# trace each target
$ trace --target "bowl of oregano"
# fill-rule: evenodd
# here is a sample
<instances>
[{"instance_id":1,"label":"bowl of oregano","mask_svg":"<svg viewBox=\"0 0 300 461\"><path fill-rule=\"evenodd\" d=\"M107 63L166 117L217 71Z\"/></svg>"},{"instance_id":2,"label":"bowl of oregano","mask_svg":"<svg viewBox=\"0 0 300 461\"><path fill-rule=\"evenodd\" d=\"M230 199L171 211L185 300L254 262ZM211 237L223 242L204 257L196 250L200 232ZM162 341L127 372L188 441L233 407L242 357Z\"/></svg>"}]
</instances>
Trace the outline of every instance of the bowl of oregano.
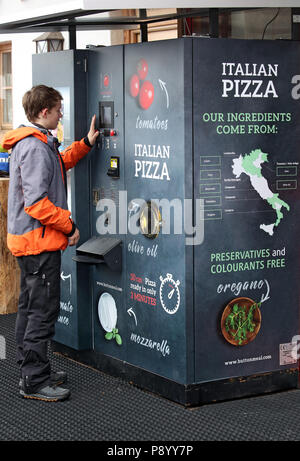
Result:
<instances>
[{"instance_id":1,"label":"bowl of oregano","mask_svg":"<svg viewBox=\"0 0 300 461\"><path fill-rule=\"evenodd\" d=\"M230 343L235 346L243 346L254 340L260 330L261 322L261 313L260 308L261 302L257 303L249 298L241 297L234 299L228 303L223 312L221 320L221 328L224 338Z\"/></svg>"}]
</instances>

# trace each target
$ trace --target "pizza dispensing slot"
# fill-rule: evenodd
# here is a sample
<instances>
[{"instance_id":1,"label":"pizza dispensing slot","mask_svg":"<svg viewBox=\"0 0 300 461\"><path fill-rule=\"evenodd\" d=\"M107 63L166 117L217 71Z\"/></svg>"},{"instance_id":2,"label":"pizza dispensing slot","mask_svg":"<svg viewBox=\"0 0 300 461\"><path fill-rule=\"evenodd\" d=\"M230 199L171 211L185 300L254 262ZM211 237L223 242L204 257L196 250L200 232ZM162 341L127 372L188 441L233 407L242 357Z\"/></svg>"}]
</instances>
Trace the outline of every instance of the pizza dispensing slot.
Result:
<instances>
[{"instance_id":1,"label":"pizza dispensing slot","mask_svg":"<svg viewBox=\"0 0 300 461\"><path fill-rule=\"evenodd\" d=\"M93 265L102 264L106 264L111 270L120 272L122 269L122 242L120 239L113 237L98 237L94 236L76 249L76 255L72 259L77 262L82 263Z\"/></svg>"}]
</instances>

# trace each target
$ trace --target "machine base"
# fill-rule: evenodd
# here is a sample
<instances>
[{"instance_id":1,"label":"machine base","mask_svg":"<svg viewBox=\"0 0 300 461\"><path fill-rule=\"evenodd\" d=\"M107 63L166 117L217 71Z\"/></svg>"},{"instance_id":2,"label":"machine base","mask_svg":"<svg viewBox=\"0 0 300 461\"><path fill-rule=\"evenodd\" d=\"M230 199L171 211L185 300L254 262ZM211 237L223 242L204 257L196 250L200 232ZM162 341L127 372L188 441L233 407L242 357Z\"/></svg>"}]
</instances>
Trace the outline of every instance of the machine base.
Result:
<instances>
[{"instance_id":1,"label":"machine base","mask_svg":"<svg viewBox=\"0 0 300 461\"><path fill-rule=\"evenodd\" d=\"M144 390L152 392L160 396L176 402L187 407L198 406L203 404L259 395L291 389L298 388L298 368L293 368L248 376L223 379L219 380L186 385L178 383L143 369L134 366L128 363L106 355L91 350L85 351L78 351L59 343L52 341L52 350L74 360L106 373L112 376L120 378Z\"/></svg>"}]
</instances>

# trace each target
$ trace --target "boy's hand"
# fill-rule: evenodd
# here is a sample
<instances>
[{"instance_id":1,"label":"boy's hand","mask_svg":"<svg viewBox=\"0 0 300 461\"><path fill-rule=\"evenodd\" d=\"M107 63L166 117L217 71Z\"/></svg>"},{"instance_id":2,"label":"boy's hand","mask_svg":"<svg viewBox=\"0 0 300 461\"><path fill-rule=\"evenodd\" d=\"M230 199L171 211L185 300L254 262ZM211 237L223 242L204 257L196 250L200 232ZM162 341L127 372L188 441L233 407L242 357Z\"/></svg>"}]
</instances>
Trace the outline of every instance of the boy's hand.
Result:
<instances>
[{"instance_id":1,"label":"boy's hand","mask_svg":"<svg viewBox=\"0 0 300 461\"><path fill-rule=\"evenodd\" d=\"M68 241L68 245L71 246L73 246L77 244L80 238L80 234L78 229L77 227L74 233L71 237L69 237Z\"/></svg>"},{"instance_id":2,"label":"boy's hand","mask_svg":"<svg viewBox=\"0 0 300 461\"><path fill-rule=\"evenodd\" d=\"M90 126L90 129L87 136L89 141L92 146L94 145L99 134L99 131L95 129L96 114L92 118Z\"/></svg>"}]
</instances>

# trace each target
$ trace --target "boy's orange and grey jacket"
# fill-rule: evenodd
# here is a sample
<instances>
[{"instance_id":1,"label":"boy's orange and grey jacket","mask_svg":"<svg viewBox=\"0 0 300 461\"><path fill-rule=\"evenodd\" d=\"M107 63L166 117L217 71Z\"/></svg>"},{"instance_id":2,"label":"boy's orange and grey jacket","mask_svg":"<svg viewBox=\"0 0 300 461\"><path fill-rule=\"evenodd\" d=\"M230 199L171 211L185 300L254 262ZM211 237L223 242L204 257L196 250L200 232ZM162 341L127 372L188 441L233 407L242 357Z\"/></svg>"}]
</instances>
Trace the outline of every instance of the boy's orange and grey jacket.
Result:
<instances>
[{"instance_id":1,"label":"boy's orange and grey jacket","mask_svg":"<svg viewBox=\"0 0 300 461\"><path fill-rule=\"evenodd\" d=\"M38 128L21 126L20 128L8 132L4 137L2 144L6 149L12 149L10 161L10 180L8 197L7 236L7 246L14 256L33 255L48 251L64 250L68 244L68 237L74 230L74 224L70 217L70 211L68 211L66 189L66 178L65 171L71 168L90 151L90 147L86 144L84 139L74 142L62 152L58 153L58 143L56 138L50 135L44 130Z\"/></svg>"}]
</instances>

